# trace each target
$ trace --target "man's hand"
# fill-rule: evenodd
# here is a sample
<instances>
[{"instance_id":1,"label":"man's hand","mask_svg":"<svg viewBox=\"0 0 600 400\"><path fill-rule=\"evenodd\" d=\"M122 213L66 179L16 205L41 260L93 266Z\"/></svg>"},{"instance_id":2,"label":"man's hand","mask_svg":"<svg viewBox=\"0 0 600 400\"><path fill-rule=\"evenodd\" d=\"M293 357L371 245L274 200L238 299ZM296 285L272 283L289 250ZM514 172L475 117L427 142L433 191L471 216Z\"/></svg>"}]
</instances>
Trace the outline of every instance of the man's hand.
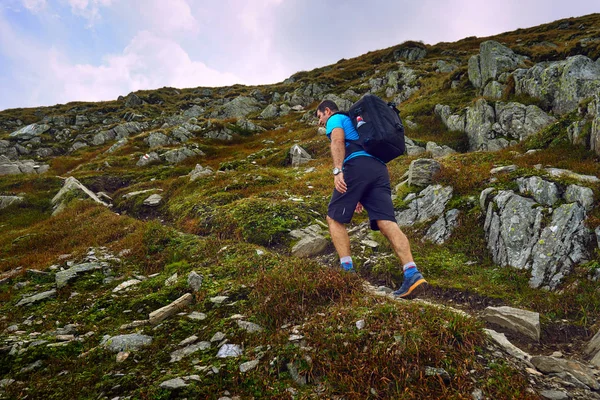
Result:
<instances>
[{"instance_id":1,"label":"man's hand","mask_svg":"<svg viewBox=\"0 0 600 400\"><path fill-rule=\"evenodd\" d=\"M359 202L356 207L355 212L357 213L361 213L364 209L363 205Z\"/></svg>"},{"instance_id":2,"label":"man's hand","mask_svg":"<svg viewBox=\"0 0 600 400\"><path fill-rule=\"evenodd\" d=\"M342 171L340 173L334 176L334 182L335 188L338 192L343 194L347 191L347 187L344 179L344 175Z\"/></svg>"}]
</instances>

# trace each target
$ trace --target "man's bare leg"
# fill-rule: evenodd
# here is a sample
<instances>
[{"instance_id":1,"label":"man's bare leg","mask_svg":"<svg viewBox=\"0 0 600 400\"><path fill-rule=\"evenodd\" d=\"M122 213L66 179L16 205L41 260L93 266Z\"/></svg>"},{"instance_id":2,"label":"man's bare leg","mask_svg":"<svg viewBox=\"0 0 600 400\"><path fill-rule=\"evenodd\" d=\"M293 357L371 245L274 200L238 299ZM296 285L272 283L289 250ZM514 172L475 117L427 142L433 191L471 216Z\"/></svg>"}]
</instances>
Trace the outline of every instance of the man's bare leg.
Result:
<instances>
[{"instance_id":1,"label":"man's bare leg","mask_svg":"<svg viewBox=\"0 0 600 400\"><path fill-rule=\"evenodd\" d=\"M410 262L413 262L413 259L408 239L398 226L396 222L384 220L378 220L377 224L381 232L388 240L392 246L394 251L399 258L402 264L405 265Z\"/></svg>"},{"instance_id":2,"label":"man's bare leg","mask_svg":"<svg viewBox=\"0 0 600 400\"><path fill-rule=\"evenodd\" d=\"M395 221L378 220L377 223L380 230L389 241L403 265L404 280L400 288L392 293L401 298L413 298L420 294L427 285L422 285L427 283L417 268L412 256L409 242L406 236L401 230Z\"/></svg>"},{"instance_id":3,"label":"man's bare leg","mask_svg":"<svg viewBox=\"0 0 600 400\"><path fill-rule=\"evenodd\" d=\"M345 225L341 223L334 220L327 215L327 221L329 228L330 234L335 248L340 258L347 257L351 255L350 245L350 241Z\"/></svg>"}]
</instances>

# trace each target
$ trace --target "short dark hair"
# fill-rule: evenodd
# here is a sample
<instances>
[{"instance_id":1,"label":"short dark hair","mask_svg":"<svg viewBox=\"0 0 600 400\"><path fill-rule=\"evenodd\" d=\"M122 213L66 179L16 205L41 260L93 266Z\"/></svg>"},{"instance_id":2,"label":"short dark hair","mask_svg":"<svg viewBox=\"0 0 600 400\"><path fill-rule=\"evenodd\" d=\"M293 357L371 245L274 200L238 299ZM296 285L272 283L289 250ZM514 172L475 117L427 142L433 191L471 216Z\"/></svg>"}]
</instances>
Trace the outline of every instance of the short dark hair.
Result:
<instances>
[{"instance_id":1,"label":"short dark hair","mask_svg":"<svg viewBox=\"0 0 600 400\"><path fill-rule=\"evenodd\" d=\"M326 108L328 108L333 112L338 112L339 110L338 106L337 105L334 101L330 100L323 100L318 106L315 115L319 110L322 114L324 112Z\"/></svg>"}]
</instances>

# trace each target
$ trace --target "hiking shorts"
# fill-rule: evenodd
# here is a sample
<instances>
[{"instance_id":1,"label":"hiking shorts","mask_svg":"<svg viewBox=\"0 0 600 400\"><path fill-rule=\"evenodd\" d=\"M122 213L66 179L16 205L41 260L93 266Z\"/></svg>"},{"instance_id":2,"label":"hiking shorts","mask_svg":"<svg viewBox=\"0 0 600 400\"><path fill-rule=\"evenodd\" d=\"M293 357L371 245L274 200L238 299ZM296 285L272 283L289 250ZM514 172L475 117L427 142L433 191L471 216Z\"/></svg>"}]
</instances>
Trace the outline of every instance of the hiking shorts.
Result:
<instances>
[{"instance_id":1,"label":"hiking shorts","mask_svg":"<svg viewBox=\"0 0 600 400\"><path fill-rule=\"evenodd\" d=\"M359 201L368 213L371 230L378 230L377 221L382 220L396 221L391 195L390 179L386 165L374 158L366 156L359 156L349 160L344 164L343 171L347 189L346 193L340 193L334 188L328 208L328 216L338 222L346 224L350 222L353 216L356 207Z\"/></svg>"}]
</instances>

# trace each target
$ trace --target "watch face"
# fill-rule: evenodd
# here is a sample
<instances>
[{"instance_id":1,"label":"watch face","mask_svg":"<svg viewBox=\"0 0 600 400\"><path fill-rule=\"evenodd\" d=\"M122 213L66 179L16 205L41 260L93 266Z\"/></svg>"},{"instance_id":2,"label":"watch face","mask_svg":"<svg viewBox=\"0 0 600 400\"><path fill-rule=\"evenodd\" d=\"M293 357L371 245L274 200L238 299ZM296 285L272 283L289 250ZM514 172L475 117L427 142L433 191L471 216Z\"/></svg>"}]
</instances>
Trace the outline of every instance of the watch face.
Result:
<instances>
[{"instance_id":1,"label":"watch face","mask_svg":"<svg viewBox=\"0 0 600 400\"><path fill-rule=\"evenodd\" d=\"M340 169L336 167L336 168L333 169L333 174L336 175L340 173L341 171L341 169Z\"/></svg>"}]
</instances>

